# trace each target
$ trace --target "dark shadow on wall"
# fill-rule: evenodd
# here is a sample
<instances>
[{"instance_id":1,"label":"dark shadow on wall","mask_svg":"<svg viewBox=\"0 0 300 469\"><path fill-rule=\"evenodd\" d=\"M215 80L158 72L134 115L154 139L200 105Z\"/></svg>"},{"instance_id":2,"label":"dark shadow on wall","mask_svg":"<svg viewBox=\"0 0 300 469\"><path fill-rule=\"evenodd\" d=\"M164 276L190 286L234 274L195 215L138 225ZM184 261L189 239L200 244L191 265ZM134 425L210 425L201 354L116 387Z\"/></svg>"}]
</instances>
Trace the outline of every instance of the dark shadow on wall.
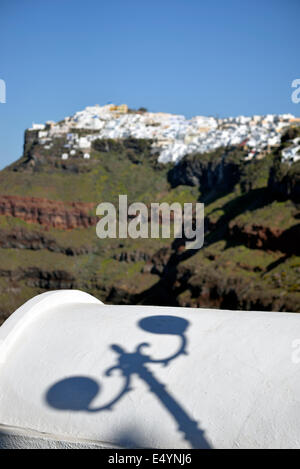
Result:
<instances>
[{"instance_id":1,"label":"dark shadow on wall","mask_svg":"<svg viewBox=\"0 0 300 469\"><path fill-rule=\"evenodd\" d=\"M13 441L10 435L3 433L5 432L0 432L0 448L1 450L6 449L11 449L13 446L14 448Z\"/></svg>"},{"instance_id":2,"label":"dark shadow on wall","mask_svg":"<svg viewBox=\"0 0 300 469\"><path fill-rule=\"evenodd\" d=\"M132 449L151 449L151 444L148 435L146 435L146 432L142 432L138 425L127 425L118 429L118 430L114 435L114 441L115 445L121 448Z\"/></svg>"},{"instance_id":3,"label":"dark shadow on wall","mask_svg":"<svg viewBox=\"0 0 300 469\"><path fill-rule=\"evenodd\" d=\"M80 411L92 413L113 410L122 397L132 390L131 383L132 376L136 375L146 383L150 392L157 398L177 423L178 429L193 448L210 449L209 445L202 430L198 427L198 423L191 418L186 410L148 368L147 364L154 363L166 366L181 355L186 355L187 339L185 333L189 323L183 318L172 316L150 316L139 321L138 326L146 332L178 336L180 343L178 349L170 355L162 359L154 359L143 350L151 345L147 342L140 343L133 352L128 352L120 345L112 343L111 348L116 354L116 363L104 373L108 377L116 370L120 371L124 381L123 386L120 392L104 405L99 407L92 407L92 402L101 391L100 384L93 379L83 376L75 376L59 381L49 388L45 396L47 404L52 408L63 411ZM122 441L125 447L141 447L141 442L136 440L134 435L139 435L138 431L132 433L132 438L123 434Z\"/></svg>"},{"instance_id":4,"label":"dark shadow on wall","mask_svg":"<svg viewBox=\"0 0 300 469\"><path fill-rule=\"evenodd\" d=\"M89 405L98 394L100 391L100 385L94 380L86 377L78 376L74 376L60 381L55 384L48 390L46 398L48 404L52 407L58 410L63 410L80 411L89 410Z\"/></svg>"}]
</instances>

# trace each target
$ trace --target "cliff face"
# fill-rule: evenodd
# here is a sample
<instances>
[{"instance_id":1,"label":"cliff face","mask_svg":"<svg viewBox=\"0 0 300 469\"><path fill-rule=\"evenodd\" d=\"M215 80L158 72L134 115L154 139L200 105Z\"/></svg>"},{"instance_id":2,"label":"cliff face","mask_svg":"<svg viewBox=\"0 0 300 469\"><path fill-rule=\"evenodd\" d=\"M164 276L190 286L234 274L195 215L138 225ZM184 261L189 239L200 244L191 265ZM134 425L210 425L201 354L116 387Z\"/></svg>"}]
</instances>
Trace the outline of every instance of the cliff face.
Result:
<instances>
[{"instance_id":1,"label":"cliff face","mask_svg":"<svg viewBox=\"0 0 300 469\"><path fill-rule=\"evenodd\" d=\"M270 172L270 175L268 183L269 190L273 193L276 198L283 200L291 199L299 203L300 201L300 161L292 165L284 164L280 163L280 161L276 161Z\"/></svg>"},{"instance_id":2,"label":"cliff face","mask_svg":"<svg viewBox=\"0 0 300 469\"><path fill-rule=\"evenodd\" d=\"M277 228L270 227L255 223L242 225L235 222L229 223L229 230L228 237L235 243L244 245L252 249L259 249L275 251L279 251L283 253L295 255L300 255L300 247L299 243L300 235L300 224L297 224L288 229L284 230Z\"/></svg>"},{"instance_id":3,"label":"cliff face","mask_svg":"<svg viewBox=\"0 0 300 469\"><path fill-rule=\"evenodd\" d=\"M205 156L201 155L189 155L184 158L169 171L168 178L173 188L180 185L187 185L201 187L201 192L206 193L214 189L227 192L232 190L236 183L240 180L241 174L242 160L244 156L242 152L219 149L214 154Z\"/></svg>"},{"instance_id":4,"label":"cliff face","mask_svg":"<svg viewBox=\"0 0 300 469\"><path fill-rule=\"evenodd\" d=\"M90 212L95 210L95 203L79 203L81 202L67 203L63 202L31 197L25 197L2 195L0 198L0 215L16 217L29 223L39 224L44 226L67 230L77 228L86 228L95 225L98 220L96 216L90 215Z\"/></svg>"},{"instance_id":5,"label":"cliff face","mask_svg":"<svg viewBox=\"0 0 300 469\"><path fill-rule=\"evenodd\" d=\"M300 234L300 224L296 224L286 229L253 223L243 224L238 219L218 227L222 229L222 240L214 238L203 249L197 252L182 250L182 243L178 240L168 249L160 249L152 258L147 261L144 271L159 275L159 281L149 289L138 296L137 300L145 304L161 304L179 306L203 307L236 309L279 310L300 311L299 293L300 289L300 263L299 258L300 252L298 242ZM215 236L218 229L215 225L210 233L208 229L208 240L210 235ZM283 294L285 284L288 293Z\"/></svg>"},{"instance_id":6,"label":"cliff face","mask_svg":"<svg viewBox=\"0 0 300 469\"><path fill-rule=\"evenodd\" d=\"M0 229L0 248L21 250L23 249L36 251L45 249L51 252L56 252L64 254L68 256L74 256L92 253L96 249L92 246L86 245L78 246L66 245L61 245L57 239L46 232L41 232L37 230L27 230L22 227L17 226L10 229ZM46 230L50 226L46 225Z\"/></svg>"},{"instance_id":7,"label":"cliff face","mask_svg":"<svg viewBox=\"0 0 300 469\"><path fill-rule=\"evenodd\" d=\"M299 190L296 165L287 166L277 165L275 155L270 155L263 160L247 162L242 149L221 150L205 155L190 155L173 167L156 165L147 142L131 139L124 141L96 141L89 161L77 156L63 163L60 156L66 142L59 138L53 143L53 153L46 154L38 143L34 134L28 133L22 159L0 173L0 322L26 300L36 294L50 289L77 288L87 291L108 303L214 307L219 308L300 311L300 276L299 227L300 211L296 195ZM104 201L118 205L118 194L127 194L129 203L136 201L144 202L148 207L151 202L205 202L205 245L198 251L185 251L184 239L97 239L95 226L99 218L94 215L97 204ZM277 190L286 176L294 180L287 191Z\"/></svg>"}]
</instances>

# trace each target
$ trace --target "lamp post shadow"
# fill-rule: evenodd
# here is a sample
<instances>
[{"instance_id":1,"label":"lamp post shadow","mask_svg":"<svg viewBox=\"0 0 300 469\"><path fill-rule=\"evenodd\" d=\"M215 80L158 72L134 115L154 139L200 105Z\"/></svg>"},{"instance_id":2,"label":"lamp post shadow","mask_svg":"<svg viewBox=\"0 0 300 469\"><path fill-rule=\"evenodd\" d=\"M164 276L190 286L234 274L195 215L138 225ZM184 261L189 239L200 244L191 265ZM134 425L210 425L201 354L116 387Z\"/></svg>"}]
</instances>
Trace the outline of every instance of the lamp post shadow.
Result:
<instances>
[{"instance_id":1,"label":"lamp post shadow","mask_svg":"<svg viewBox=\"0 0 300 469\"><path fill-rule=\"evenodd\" d=\"M49 388L46 394L46 401L49 406L58 410L84 411L92 413L112 410L122 398L126 394L133 390L131 383L132 376L136 375L147 384L149 389L156 397L177 423L178 429L194 449L210 449L203 430L198 427L198 423L190 417L185 409L172 395L164 384L160 382L148 368L146 364L159 364L166 366L181 355L187 355L186 347L187 343L185 332L189 324L185 319L173 316L150 316L139 321L138 326L144 330L152 333L177 335L180 339L180 345L177 351L168 357L161 359L155 359L143 351L151 345L146 342L140 343L133 352L128 352L121 346L117 344L111 345L111 349L117 354L117 363L104 372L106 377L111 376L115 371L119 371L124 380L123 388L111 401L100 407L91 408L91 403L100 391L100 385L93 379L81 376L75 376L59 381Z\"/></svg>"}]
</instances>

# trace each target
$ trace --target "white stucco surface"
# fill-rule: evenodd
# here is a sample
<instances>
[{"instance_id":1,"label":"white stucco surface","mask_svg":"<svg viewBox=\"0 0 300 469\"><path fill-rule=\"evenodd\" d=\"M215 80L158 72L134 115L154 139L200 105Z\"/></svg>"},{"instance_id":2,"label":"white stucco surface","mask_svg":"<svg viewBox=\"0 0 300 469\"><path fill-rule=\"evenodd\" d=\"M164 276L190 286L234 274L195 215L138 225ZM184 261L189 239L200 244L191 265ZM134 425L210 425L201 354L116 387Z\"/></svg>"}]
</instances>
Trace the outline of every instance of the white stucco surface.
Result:
<instances>
[{"instance_id":1,"label":"white stucco surface","mask_svg":"<svg viewBox=\"0 0 300 469\"><path fill-rule=\"evenodd\" d=\"M136 447L169 448L211 447L218 448L296 448L300 446L300 366L292 358L294 341L300 338L300 316L296 314L225 311L202 309L104 305L90 295L75 291L60 291L40 295L17 310L0 329L0 447ZM123 394L127 376L130 383ZM106 370L116 367L111 373ZM147 341L146 346L137 347Z\"/></svg>"}]
</instances>

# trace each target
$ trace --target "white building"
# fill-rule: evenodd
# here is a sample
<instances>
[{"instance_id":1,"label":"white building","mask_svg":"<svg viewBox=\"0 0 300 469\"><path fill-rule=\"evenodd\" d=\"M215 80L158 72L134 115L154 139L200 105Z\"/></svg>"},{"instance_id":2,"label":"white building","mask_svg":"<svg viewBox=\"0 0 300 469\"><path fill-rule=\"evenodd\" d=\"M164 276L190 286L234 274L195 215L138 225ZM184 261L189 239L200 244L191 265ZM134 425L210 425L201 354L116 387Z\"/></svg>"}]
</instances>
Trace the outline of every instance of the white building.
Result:
<instances>
[{"instance_id":1,"label":"white building","mask_svg":"<svg viewBox=\"0 0 300 469\"><path fill-rule=\"evenodd\" d=\"M87 149L91 147L91 142L88 137L80 137L78 141L78 144L79 148L83 149Z\"/></svg>"},{"instance_id":2,"label":"white building","mask_svg":"<svg viewBox=\"0 0 300 469\"><path fill-rule=\"evenodd\" d=\"M299 161L300 157L300 145L296 145L287 148L283 150L282 151L281 153L283 161L292 162L294 162Z\"/></svg>"},{"instance_id":3,"label":"white building","mask_svg":"<svg viewBox=\"0 0 300 469\"><path fill-rule=\"evenodd\" d=\"M43 130L45 129L45 125L43 124L37 124L33 123L32 126L33 127L29 130Z\"/></svg>"}]
</instances>

